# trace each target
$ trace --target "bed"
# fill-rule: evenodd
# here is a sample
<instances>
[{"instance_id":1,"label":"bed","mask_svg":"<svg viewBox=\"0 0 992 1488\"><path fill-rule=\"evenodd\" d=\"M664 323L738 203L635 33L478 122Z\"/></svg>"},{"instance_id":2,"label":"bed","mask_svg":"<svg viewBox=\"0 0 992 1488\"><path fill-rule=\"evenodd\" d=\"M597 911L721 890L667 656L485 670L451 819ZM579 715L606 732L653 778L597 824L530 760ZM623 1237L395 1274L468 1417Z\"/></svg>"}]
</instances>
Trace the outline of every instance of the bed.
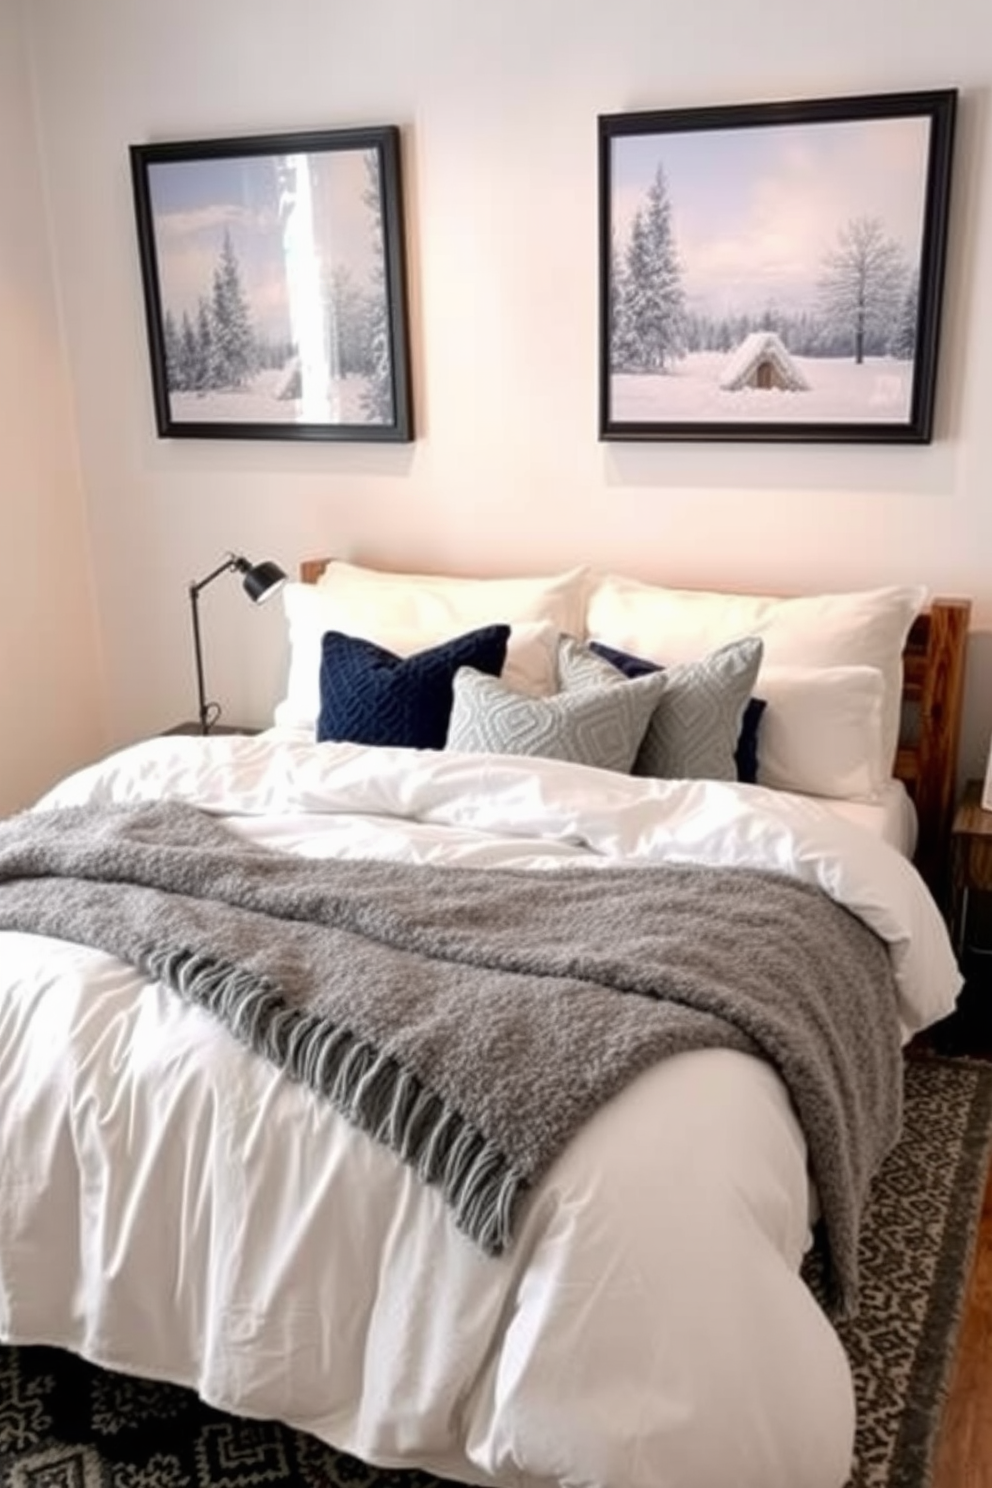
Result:
<instances>
[{"instance_id":1,"label":"bed","mask_svg":"<svg viewBox=\"0 0 992 1488\"><path fill-rule=\"evenodd\" d=\"M440 580L313 563L287 591L288 691L260 736L149 739L69 776L0 832L0 1338L61 1346L115 1370L173 1380L239 1415L278 1418L376 1465L421 1467L468 1484L840 1488L850 1471L854 1418L850 1371L830 1318L798 1274L814 1239L829 1255L835 1313L857 1307L856 1226L870 1174L898 1130L901 1045L951 1010L961 982L938 905L954 773L969 604L897 588L784 600L675 591L578 570L544 580ZM397 727L436 728L440 695L450 747L395 742ZM636 773L652 728L655 747L693 773ZM757 700L755 738L744 740L746 707ZM449 670L438 694L437 651Z\"/></svg>"}]
</instances>

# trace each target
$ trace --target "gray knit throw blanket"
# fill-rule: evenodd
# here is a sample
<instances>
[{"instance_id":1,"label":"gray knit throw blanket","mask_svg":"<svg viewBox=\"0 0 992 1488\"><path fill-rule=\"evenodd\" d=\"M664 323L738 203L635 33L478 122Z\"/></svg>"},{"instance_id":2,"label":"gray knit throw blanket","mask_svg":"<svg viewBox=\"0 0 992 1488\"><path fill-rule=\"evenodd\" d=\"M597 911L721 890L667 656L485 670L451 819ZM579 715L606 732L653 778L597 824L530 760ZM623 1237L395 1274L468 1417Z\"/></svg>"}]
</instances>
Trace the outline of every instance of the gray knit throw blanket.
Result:
<instances>
[{"instance_id":1,"label":"gray knit throw blanket","mask_svg":"<svg viewBox=\"0 0 992 1488\"><path fill-rule=\"evenodd\" d=\"M597 867L528 871L305 859L259 848L193 807L171 802L133 808L86 807L20 814L0 824L0 927L50 935L104 949L224 1019L234 1036L307 1085L441 1189L457 1224L491 1255L508 1246L521 1201L583 1121L642 1070L670 1053L719 1045L760 1055L780 1071L802 1124L825 1223L832 1310L848 1316L856 1304L858 1223L871 1176L898 1134L901 1109L901 1063L894 981L887 950L870 930L821 891L770 871L682 866Z\"/></svg>"}]
</instances>

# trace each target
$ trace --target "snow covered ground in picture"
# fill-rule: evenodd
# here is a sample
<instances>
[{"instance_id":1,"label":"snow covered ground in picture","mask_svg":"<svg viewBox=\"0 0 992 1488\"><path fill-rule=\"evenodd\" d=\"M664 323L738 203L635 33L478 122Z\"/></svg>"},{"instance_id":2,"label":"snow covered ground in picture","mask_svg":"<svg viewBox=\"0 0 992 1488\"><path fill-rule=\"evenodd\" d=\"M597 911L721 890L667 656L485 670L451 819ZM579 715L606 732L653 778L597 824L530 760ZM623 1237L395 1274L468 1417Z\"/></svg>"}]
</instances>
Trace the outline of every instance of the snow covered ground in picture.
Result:
<instances>
[{"instance_id":1,"label":"snow covered ground in picture","mask_svg":"<svg viewBox=\"0 0 992 1488\"><path fill-rule=\"evenodd\" d=\"M366 376L351 374L321 379L321 392L317 398L306 399L286 388L302 387L302 378L296 379L296 363L294 358L283 369L258 369L238 385L208 389L170 392L170 410L175 422L286 423L320 423L343 424L392 423L391 416L376 418L368 404L369 381Z\"/></svg>"},{"instance_id":2,"label":"snow covered ground in picture","mask_svg":"<svg viewBox=\"0 0 992 1488\"><path fill-rule=\"evenodd\" d=\"M280 154L157 161L149 169L149 190L154 224L166 383L173 422L389 425L395 419L379 154L373 147Z\"/></svg>"},{"instance_id":3,"label":"snow covered ground in picture","mask_svg":"<svg viewBox=\"0 0 992 1488\"><path fill-rule=\"evenodd\" d=\"M763 387L749 381L729 389L725 383L725 371L734 358L723 352L687 352L666 373L614 373L611 385L612 414L617 421L649 422L662 417L676 421L698 419L708 422L754 421L793 422L828 422L903 421L908 417L912 392L912 361L885 357L865 357L860 364L850 358L792 358L805 380L801 388ZM802 392L804 396L786 396L785 392Z\"/></svg>"},{"instance_id":4,"label":"snow covered ground in picture","mask_svg":"<svg viewBox=\"0 0 992 1488\"><path fill-rule=\"evenodd\" d=\"M920 115L664 131L659 114L657 132L616 134L610 141L608 306L609 410L613 423L905 423L911 415L918 330L930 120Z\"/></svg>"}]
</instances>

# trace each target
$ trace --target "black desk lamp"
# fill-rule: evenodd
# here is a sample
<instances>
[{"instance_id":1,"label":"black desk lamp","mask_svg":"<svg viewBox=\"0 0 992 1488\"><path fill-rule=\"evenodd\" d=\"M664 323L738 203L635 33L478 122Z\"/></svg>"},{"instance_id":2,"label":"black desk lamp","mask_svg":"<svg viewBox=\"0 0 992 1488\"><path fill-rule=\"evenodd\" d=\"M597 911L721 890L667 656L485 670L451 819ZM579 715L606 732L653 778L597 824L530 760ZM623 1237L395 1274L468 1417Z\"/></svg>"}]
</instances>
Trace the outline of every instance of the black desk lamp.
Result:
<instances>
[{"instance_id":1,"label":"black desk lamp","mask_svg":"<svg viewBox=\"0 0 992 1488\"><path fill-rule=\"evenodd\" d=\"M275 595L286 582L286 575L274 562L266 561L253 565L243 556L228 554L224 561L202 579L191 583L188 588L191 612L198 694L198 717L201 734L207 735L219 717L221 710L219 704L206 702L199 619L199 595L204 588L225 572L238 572L242 574L243 588L253 603L261 603Z\"/></svg>"}]
</instances>

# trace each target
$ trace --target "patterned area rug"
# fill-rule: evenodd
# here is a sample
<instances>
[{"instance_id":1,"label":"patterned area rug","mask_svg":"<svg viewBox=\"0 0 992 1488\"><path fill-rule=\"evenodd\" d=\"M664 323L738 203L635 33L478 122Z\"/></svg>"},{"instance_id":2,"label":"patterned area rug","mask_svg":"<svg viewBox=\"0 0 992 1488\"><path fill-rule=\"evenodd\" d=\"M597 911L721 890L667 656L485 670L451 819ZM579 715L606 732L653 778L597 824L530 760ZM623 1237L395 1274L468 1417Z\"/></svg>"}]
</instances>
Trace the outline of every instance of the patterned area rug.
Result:
<instances>
[{"instance_id":1,"label":"patterned area rug","mask_svg":"<svg viewBox=\"0 0 992 1488\"><path fill-rule=\"evenodd\" d=\"M876 1182L863 1240L861 1313L842 1333L854 1367L860 1419L854 1488L925 1488L974 1242L992 1139L992 1066L929 1057L908 1063L905 1134ZM187 1390L107 1373L54 1349L0 1347L0 1488L434 1488L440 1481L427 1474L372 1469L279 1424L240 1421L204 1406ZM815 1267L807 1278L816 1287Z\"/></svg>"},{"instance_id":2,"label":"patterned area rug","mask_svg":"<svg viewBox=\"0 0 992 1488\"><path fill-rule=\"evenodd\" d=\"M992 1148L992 1064L925 1057L907 1063L903 1137L886 1162L873 1188L861 1245L862 1300L857 1320L838 1329L853 1365L859 1420L853 1488L926 1488L929 1480L974 1251Z\"/></svg>"}]
</instances>

